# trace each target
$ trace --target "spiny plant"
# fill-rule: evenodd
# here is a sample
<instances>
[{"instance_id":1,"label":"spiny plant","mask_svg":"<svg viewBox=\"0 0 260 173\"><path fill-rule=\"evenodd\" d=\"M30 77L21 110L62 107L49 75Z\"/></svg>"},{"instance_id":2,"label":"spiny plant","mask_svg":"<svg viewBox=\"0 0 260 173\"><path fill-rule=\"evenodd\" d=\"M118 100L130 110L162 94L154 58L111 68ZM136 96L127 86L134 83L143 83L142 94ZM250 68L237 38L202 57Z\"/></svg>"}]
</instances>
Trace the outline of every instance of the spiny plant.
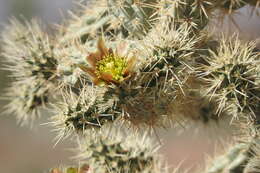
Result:
<instances>
[{"instance_id":1,"label":"spiny plant","mask_svg":"<svg viewBox=\"0 0 260 173\"><path fill-rule=\"evenodd\" d=\"M35 19L31 22L26 22L24 25L15 19L12 19L6 30L2 35L3 51L2 55L6 58L6 69L12 73L13 85L7 90L7 99L12 98L10 104L7 105L7 110L11 113L16 112L19 120L22 124L27 123L38 115L40 107L44 106L49 100L50 94L54 87L56 80L57 60L54 56L54 48L50 39L41 29L40 25ZM18 85L20 89L17 89Z\"/></svg>"},{"instance_id":2,"label":"spiny plant","mask_svg":"<svg viewBox=\"0 0 260 173\"><path fill-rule=\"evenodd\" d=\"M97 88L93 88L89 86L83 89L79 95L76 94L71 91L63 96L63 101L58 103L54 105L56 111L54 116L52 117L51 122L56 129L59 133L58 138L59 139L69 136L74 132L81 134L88 130L100 129L107 124L110 124L116 120L120 114L113 109L117 100L112 98L106 99L106 92L102 91Z\"/></svg>"},{"instance_id":3,"label":"spiny plant","mask_svg":"<svg viewBox=\"0 0 260 173\"><path fill-rule=\"evenodd\" d=\"M228 109L234 117L238 116L237 114L241 112L245 113L249 115L251 114L255 117L258 116L257 112L259 109L259 76L257 70L259 63L259 53L254 51L255 47L254 43L242 43L236 38L228 40L223 40L217 52L211 52L211 56L207 58L209 65L204 66L202 72L203 79L208 83L208 89L205 90L205 95L208 95L210 97L216 97L219 104L218 108L218 112L220 112L224 109Z\"/></svg>"},{"instance_id":4,"label":"spiny plant","mask_svg":"<svg viewBox=\"0 0 260 173\"><path fill-rule=\"evenodd\" d=\"M161 164L158 158L160 157L154 154L157 147L148 139L146 134L143 134L143 136L138 135L133 132L132 131L133 135L127 135L127 137L123 137L125 130L121 129L121 135L112 129L108 133L108 129L102 129L101 131L102 135L97 138L94 134L91 138L89 134L87 138L83 138L81 142L80 153L79 158L86 161L90 166L94 172L116 172L120 173L127 172L134 172L132 173L141 172L152 172L152 170L159 171Z\"/></svg>"},{"instance_id":5,"label":"spiny plant","mask_svg":"<svg viewBox=\"0 0 260 173\"><path fill-rule=\"evenodd\" d=\"M210 24L223 15L230 15L247 5L254 6L255 12L260 3L258 0L108 0L99 0L79 5L61 25L51 35L44 31L41 24L35 20L29 22L12 19L2 34L1 39L1 55L5 62L5 69L11 72L12 81L7 93L4 97L10 101L6 110L12 114L16 115L20 123L34 125L34 119L39 116L42 108L47 108L51 115L49 123L57 133L57 142L65 138L71 138L78 143L77 158L78 166L58 166L48 171L52 173L166 173L171 172L156 151L156 145L150 140L159 129L179 128L179 125L186 127L201 122L205 124L206 128L210 128L213 123L232 120L230 126L237 125L237 137L223 155L209 162L203 172L212 173L246 173L259 172L259 151L260 95L260 53L255 42L242 41L235 35L230 38L224 35L220 37L210 33ZM176 168L173 172L182 172ZM243 140L237 139L243 136Z\"/></svg>"}]
</instances>

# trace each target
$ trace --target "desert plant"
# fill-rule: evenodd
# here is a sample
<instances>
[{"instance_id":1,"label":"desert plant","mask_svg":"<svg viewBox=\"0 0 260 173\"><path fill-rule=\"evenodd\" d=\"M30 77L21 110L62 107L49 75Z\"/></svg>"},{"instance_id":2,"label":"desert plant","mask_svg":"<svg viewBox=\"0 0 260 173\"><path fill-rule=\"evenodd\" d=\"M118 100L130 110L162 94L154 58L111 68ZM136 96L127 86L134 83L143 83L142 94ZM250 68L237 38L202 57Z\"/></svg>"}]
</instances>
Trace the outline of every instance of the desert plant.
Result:
<instances>
[{"instance_id":1,"label":"desert plant","mask_svg":"<svg viewBox=\"0 0 260 173\"><path fill-rule=\"evenodd\" d=\"M15 114L21 124L34 124L34 119L38 117L43 109L51 110L52 114L50 123L57 132L57 142L65 138L77 138L79 148L77 156L81 166L61 166L50 170L51 173L156 173L171 172L156 151L156 146L147 133L153 134L159 128L175 128L201 122L209 126L211 121L227 121L227 117L233 120L230 125L236 125L239 132L237 137L243 136L243 140L235 140L221 157L211 161L202 172L213 173L247 173L260 172L259 128L260 118L260 52L255 42L241 41L236 34L229 38L223 34L220 38L210 33L209 23L223 15L229 15L246 5L254 6L255 11L260 4L259 0L108 0L95 0L77 10L51 35L43 31L42 24L35 20L29 22L12 19L2 34L2 55L5 60L5 69L10 71L13 81L5 97L10 101L7 107L8 112Z\"/></svg>"}]
</instances>

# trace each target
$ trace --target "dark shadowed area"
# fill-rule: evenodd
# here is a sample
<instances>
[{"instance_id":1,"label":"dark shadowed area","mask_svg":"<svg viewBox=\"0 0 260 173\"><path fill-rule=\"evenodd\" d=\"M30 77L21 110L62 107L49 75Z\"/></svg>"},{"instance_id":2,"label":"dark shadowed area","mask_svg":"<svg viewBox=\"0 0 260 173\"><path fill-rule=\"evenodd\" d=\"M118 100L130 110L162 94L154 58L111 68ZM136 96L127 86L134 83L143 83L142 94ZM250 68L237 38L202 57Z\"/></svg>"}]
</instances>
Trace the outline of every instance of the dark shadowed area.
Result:
<instances>
[{"instance_id":1,"label":"dark shadowed area","mask_svg":"<svg viewBox=\"0 0 260 173\"><path fill-rule=\"evenodd\" d=\"M14 116L0 113L0 173L42 173L52 167L62 164L73 164L72 158L73 152L67 150L73 146L71 141L67 140L60 143L54 148L54 139L55 135L47 125L40 125L48 121L48 117L43 117L38 121L33 129L18 126ZM176 167L181 163L181 168L191 168L189 172L192 173L195 168L199 168L204 162L207 155L214 155L216 149L226 148L221 143L225 142L231 138L232 130L227 128L228 122L222 125L212 124L216 127L212 129L205 127L198 127L182 129L182 133L174 130L159 132L162 141L165 145L161 149L161 154L165 155L168 162L172 167ZM27 18L32 18L32 16L39 18L46 24L62 22L61 21L66 15L66 10L72 8L73 4L72 0L0 0L0 32L3 28L3 24L8 22L8 18L14 16L18 17L22 15ZM245 7L236 14L228 18L224 22L224 26L217 26L217 31L225 31L231 33L239 30L241 38L253 40L260 38L260 17L253 14L253 17L250 17L250 7ZM0 96L4 93L9 84L10 79L7 79L8 73L0 70ZM3 106L7 103L0 101L0 112L3 112ZM2 61L0 58L0 66L2 66ZM16 88L19 90L19 86Z\"/></svg>"}]
</instances>

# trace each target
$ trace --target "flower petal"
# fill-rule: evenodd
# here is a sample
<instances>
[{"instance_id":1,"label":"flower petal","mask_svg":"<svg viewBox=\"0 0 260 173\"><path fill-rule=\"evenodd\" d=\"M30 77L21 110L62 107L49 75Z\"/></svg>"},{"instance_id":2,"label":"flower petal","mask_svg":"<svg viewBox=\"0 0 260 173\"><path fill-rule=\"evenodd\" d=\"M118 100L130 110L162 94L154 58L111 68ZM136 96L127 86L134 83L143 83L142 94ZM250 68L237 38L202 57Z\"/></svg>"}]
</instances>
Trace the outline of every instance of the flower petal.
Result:
<instances>
[{"instance_id":1,"label":"flower petal","mask_svg":"<svg viewBox=\"0 0 260 173\"><path fill-rule=\"evenodd\" d=\"M102 59L101 54L100 52L98 52L94 53L88 54L90 55L86 57L87 60L89 64L93 67L95 67L98 61Z\"/></svg>"},{"instance_id":2,"label":"flower petal","mask_svg":"<svg viewBox=\"0 0 260 173\"><path fill-rule=\"evenodd\" d=\"M103 72L99 75L102 76L100 78L104 81L108 83L112 83L116 84L120 83L118 81L114 80L112 75L108 73Z\"/></svg>"},{"instance_id":3,"label":"flower petal","mask_svg":"<svg viewBox=\"0 0 260 173\"><path fill-rule=\"evenodd\" d=\"M137 58L136 57L132 57L128 60L127 65L127 66L123 73L125 75L123 76L128 76L130 72L131 73L132 72L136 64Z\"/></svg>"},{"instance_id":4,"label":"flower petal","mask_svg":"<svg viewBox=\"0 0 260 173\"><path fill-rule=\"evenodd\" d=\"M51 170L51 173L63 173L57 168L55 168Z\"/></svg>"},{"instance_id":5,"label":"flower petal","mask_svg":"<svg viewBox=\"0 0 260 173\"><path fill-rule=\"evenodd\" d=\"M99 85L103 83L104 83L101 79L97 78L96 78L92 81L94 85Z\"/></svg>"},{"instance_id":6,"label":"flower petal","mask_svg":"<svg viewBox=\"0 0 260 173\"><path fill-rule=\"evenodd\" d=\"M116 48L116 55L120 57L125 57L127 53L127 48L128 46L126 42L122 42L119 44L118 45Z\"/></svg>"},{"instance_id":7,"label":"flower petal","mask_svg":"<svg viewBox=\"0 0 260 173\"><path fill-rule=\"evenodd\" d=\"M88 173L88 172L90 169L89 165L85 164L82 166L81 165L80 172L78 173Z\"/></svg>"},{"instance_id":8,"label":"flower petal","mask_svg":"<svg viewBox=\"0 0 260 173\"><path fill-rule=\"evenodd\" d=\"M83 65L79 65L79 68L83 71L89 74L91 77L96 78L97 78L97 76L95 72L95 69L94 68L90 68Z\"/></svg>"},{"instance_id":9,"label":"flower petal","mask_svg":"<svg viewBox=\"0 0 260 173\"><path fill-rule=\"evenodd\" d=\"M103 38L104 37L100 37L98 41L97 46L98 50L100 53L101 58L108 55L109 54L109 50L108 49L105 45Z\"/></svg>"}]
</instances>

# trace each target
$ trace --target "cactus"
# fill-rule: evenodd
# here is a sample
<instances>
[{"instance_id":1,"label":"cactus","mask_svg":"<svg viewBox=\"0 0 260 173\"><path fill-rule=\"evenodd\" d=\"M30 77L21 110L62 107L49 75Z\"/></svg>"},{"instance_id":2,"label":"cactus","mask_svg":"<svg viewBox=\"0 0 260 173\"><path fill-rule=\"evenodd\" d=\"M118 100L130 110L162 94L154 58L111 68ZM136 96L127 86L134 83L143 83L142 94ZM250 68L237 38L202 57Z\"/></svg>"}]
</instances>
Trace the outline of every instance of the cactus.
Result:
<instances>
[{"instance_id":1,"label":"cactus","mask_svg":"<svg viewBox=\"0 0 260 173\"><path fill-rule=\"evenodd\" d=\"M211 1L211 0L200 1L200 0L179 0L175 1L168 1L163 5L166 7L163 12L164 13L169 13L170 18L171 18L175 21L176 25L179 25L184 24L188 26L191 26L193 32L190 32L190 34L195 34L201 31L205 27L207 26L209 20L210 10L211 9L213 5Z\"/></svg>"},{"instance_id":2,"label":"cactus","mask_svg":"<svg viewBox=\"0 0 260 173\"><path fill-rule=\"evenodd\" d=\"M155 142L151 139L158 129L178 128L180 124L185 127L202 122L205 128L211 128L214 124L231 120L230 125L235 126L238 132L236 137L243 140L234 139L222 155L210 161L202 172L209 173L251 173L260 171L259 151L260 95L260 52L255 42L241 41L237 35L217 37L211 33L208 26L221 15L230 15L247 5L259 7L259 0L109 0L93 0L86 6L76 8L68 19L62 23L52 35L46 33L37 19L30 22L12 19L1 36L1 54L5 62L5 69L9 71L13 80L4 97L9 101L6 107L6 111L11 114L15 114L20 123L34 125L34 119L40 116L43 108L47 109L51 116L48 124L57 132L57 142L65 138L70 138L77 142L78 150L74 148L80 166L58 166L48 171L52 173L156 173L181 172L177 167L173 171L169 170L162 157L158 155Z\"/></svg>"},{"instance_id":3,"label":"cactus","mask_svg":"<svg viewBox=\"0 0 260 173\"><path fill-rule=\"evenodd\" d=\"M12 98L11 103L7 107L9 112L17 113L19 121L23 124L29 123L32 120L39 115L39 108L45 105L48 103L51 91L53 90L56 76L57 64L57 60L54 55L53 47L53 43L41 29L40 25L37 21L27 22L25 26L21 23L14 19L12 19L10 24L2 35L3 47L3 56L6 57L6 69L11 72L14 79L12 86L7 93L7 99ZM17 90L17 86L21 86L19 91Z\"/></svg>"},{"instance_id":4,"label":"cactus","mask_svg":"<svg viewBox=\"0 0 260 173\"><path fill-rule=\"evenodd\" d=\"M259 65L259 55L254 52L255 45L253 43L249 43L243 44L236 38L229 40L225 41L223 40L221 44L217 53L212 52L212 55L208 61L210 65L208 66L205 65L202 73L204 80L208 83L208 87L205 94L211 97L215 97L219 103L218 112L220 112L224 109L229 109L232 115L236 118L240 112L250 115L251 113L254 117L258 116L259 104L259 86L257 81L259 81L259 77L257 74L257 69ZM240 49L240 51L236 50Z\"/></svg>"},{"instance_id":5,"label":"cactus","mask_svg":"<svg viewBox=\"0 0 260 173\"><path fill-rule=\"evenodd\" d=\"M124 1L118 0L109 0L108 3L110 9L114 15L115 16L119 19L126 30L128 30L131 35L138 37L142 37L152 28L153 22L157 15L157 7L156 7L158 3L157 0L139 0L141 1L129 0Z\"/></svg>"},{"instance_id":6,"label":"cactus","mask_svg":"<svg viewBox=\"0 0 260 173\"><path fill-rule=\"evenodd\" d=\"M88 135L86 139L83 138L81 144L81 150L79 158L86 161L94 172L100 172L104 173L111 172L116 172L120 173L127 172L134 172L132 173L140 172L149 173L154 170L159 169L158 165L159 165L157 156L153 154L156 148L152 145L150 140L145 135L141 138L136 135L129 135L123 138L122 134L117 134L112 128L108 134L107 129L102 129L100 136L95 135L95 136ZM123 129L120 130L124 131Z\"/></svg>"},{"instance_id":7,"label":"cactus","mask_svg":"<svg viewBox=\"0 0 260 173\"><path fill-rule=\"evenodd\" d=\"M86 130L90 130L99 129L108 124L112 123L118 118L119 114L113 110L113 106L114 108L117 100L112 98L107 99L104 97L107 93L106 91L91 87L85 87L79 95L75 94L71 91L64 96L63 102L58 103L55 105L56 115L51 118L54 126L57 129L59 129L58 139L70 136L74 131L79 134L84 134Z\"/></svg>"}]
</instances>

